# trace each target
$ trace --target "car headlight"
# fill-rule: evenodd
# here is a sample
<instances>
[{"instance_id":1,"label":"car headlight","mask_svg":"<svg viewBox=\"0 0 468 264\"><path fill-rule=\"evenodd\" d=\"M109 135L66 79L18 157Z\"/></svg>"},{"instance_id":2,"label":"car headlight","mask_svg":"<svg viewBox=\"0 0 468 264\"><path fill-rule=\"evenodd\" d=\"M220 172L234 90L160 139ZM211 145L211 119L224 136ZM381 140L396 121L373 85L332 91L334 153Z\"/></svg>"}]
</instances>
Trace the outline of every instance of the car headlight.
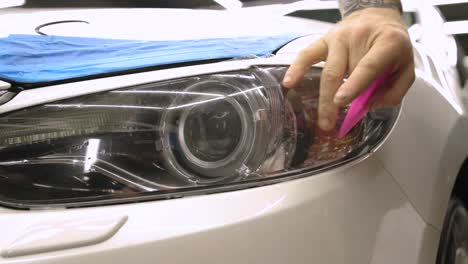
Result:
<instances>
[{"instance_id":1,"label":"car headlight","mask_svg":"<svg viewBox=\"0 0 468 264\"><path fill-rule=\"evenodd\" d=\"M283 91L280 82L287 68L283 66L264 66L245 70L177 79L84 96L29 108L0 116L0 203L7 206L22 208L60 206L72 207L148 199L171 198L197 194L239 189L268 184L309 175L342 165L369 153L378 146L390 131L400 111L395 108L370 112L344 139L337 138L337 129L330 132L321 131L316 125L319 84L321 70L315 67L309 71L300 86L296 90ZM346 109L340 109L338 126L346 113Z\"/></svg>"}]
</instances>

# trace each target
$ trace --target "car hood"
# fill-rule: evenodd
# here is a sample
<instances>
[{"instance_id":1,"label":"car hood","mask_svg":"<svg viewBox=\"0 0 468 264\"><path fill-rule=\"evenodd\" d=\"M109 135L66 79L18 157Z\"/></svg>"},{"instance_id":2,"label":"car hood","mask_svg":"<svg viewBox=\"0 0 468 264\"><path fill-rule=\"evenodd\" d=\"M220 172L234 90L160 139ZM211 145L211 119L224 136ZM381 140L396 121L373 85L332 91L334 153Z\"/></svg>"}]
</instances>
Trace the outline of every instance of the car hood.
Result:
<instances>
[{"instance_id":1,"label":"car hood","mask_svg":"<svg viewBox=\"0 0 468 264\"><path fill-rule=\"evenodd\" d=\"M0 15L0 41L7 50L0 54L0 79L21 84L41 84L105 74L116 74L150 67L203 60L224 59L253 55L262 56L272 52L298 36L324 31L327 24L310 20L290 17L283 15L290 10L283 8L275 8L268 10L255 8L235 11L217 10L143 9L101 9L59 10L15 9ZM42 37L37 34L53 35L53 37ZM64 21L76 21L57 24L50 24Z\"/></svg>"},{"instance_id":2,"label":"car hood","mask_svg":"<svg viewBox=\"0 0 468 264\"><path fill-rule=\"evenodd\" d=\"M203 10L181 9L71 9L16 9L0 10L0 38L13 34L37 34L34 29L47 23L71 20L81 20L87 23L65 23L42 27L41 32L50 35L141 40L179 40L213 38L232 38L242 36L270 36L284 34L304 35L314 33L321 33L327 30L330 24L312 20L284 16L288 13L294 11L295 7L269 6L260 8L249 8L237 10Z\"/></svg>"}]
</instances>

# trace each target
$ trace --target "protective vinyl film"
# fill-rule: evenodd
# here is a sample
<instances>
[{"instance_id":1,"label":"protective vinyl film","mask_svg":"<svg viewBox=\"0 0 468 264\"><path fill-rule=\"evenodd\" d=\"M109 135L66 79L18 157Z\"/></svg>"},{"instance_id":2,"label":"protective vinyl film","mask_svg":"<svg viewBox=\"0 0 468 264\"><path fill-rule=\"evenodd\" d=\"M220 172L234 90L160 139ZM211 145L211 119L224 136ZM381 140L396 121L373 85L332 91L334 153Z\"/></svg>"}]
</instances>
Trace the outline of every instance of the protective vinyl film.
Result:
<instances>
[{"instance_id":1,"label":"protective vinyl film","mask_svg":"<svg viewBox=\"0 0 468 264\"><path fill-rule=\"evenodd\" d=\"M158 199L167 199L255 187L313 175L364 157L373 151L390 131L399 113L398 107L372 111L343 138L338 138L338 129L348 109L339 109L337 127L330 131L322 131L316 126L321 68L311 68L300 85L293 90L283 91L280 83L286 71L287 66L266 66L253 66L248 69L180 78L134 86L52 102L0 115L0 205L18 208L75 207Z\"/></svg>"},{"instance_id":2,"label":"protective vinyl film","mask_svg":"<svg viewBox=\"0 0 468 264\"><path fill-rule=\"evenodd\" d=\"M23 83L30 84L51 82L96 75L178 63L241 57L254 55L263 56L273 52L298 36L294 35L283 35L264 37L215 38L211 39L155 41L124 40L55 36L23 35L11 35L5 38L0 38L0 79L16 83Z\"/></svg>"}]
</instances>

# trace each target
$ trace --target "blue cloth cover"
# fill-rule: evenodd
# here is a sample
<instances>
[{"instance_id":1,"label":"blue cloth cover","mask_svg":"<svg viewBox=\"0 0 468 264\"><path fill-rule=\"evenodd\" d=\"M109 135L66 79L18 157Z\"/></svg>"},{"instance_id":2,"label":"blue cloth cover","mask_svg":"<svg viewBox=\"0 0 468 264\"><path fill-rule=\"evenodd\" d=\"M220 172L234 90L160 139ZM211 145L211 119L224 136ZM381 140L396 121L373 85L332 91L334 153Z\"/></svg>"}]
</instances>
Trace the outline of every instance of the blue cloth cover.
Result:
<instances>
[{"instance_id":1,"label":"blue cloth cover","mask_svg":"<svg viewBox=\"0 0 468 264\"><path fill-rule=\"evenodd\" d=\"M148 41L105 39L75 37L28 35L11 35L5 38L0 38L0 79L21 83L39 83L63 80L99 74L130 70L146 67L213 59L233 58L252 55L263 56L268 54L297 37L297 35L282 35L267 37L248 37L190 40L168 41Z\"/></svg>"}]
</instances>

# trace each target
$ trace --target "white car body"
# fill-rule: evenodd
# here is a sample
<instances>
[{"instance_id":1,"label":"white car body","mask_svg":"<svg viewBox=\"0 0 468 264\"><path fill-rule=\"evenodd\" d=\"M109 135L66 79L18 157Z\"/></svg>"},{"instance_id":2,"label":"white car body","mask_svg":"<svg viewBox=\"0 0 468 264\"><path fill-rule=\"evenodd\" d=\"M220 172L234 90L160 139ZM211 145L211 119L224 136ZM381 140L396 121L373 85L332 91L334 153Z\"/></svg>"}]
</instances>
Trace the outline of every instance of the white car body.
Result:
<instances>
[{"instance_id":1,"label":"white car body","mask_svg":"<svg viewBox=\"0 0 468 264\"><path fill-rule=\"evenodd\" d=\"M416 264L435 263L441 229L452 189L463 163L468 156L468 123L455 72L448 66L436 64L436 70L430 68L429 60L435 60L424 43L415 45L417 79L404 100L399 118L392 132L376 152L343 167L312 176L276 184L243 190L177 199L84 208L64 209L19 210L0 208L0 263L49 264L96 263L224 263L278 263L381 264L385 263ZM206 73L246 68L258 64L290 64L299 50L326 31L331 25L326 23L283 16L284 6L270 7L277 11L259 16L259 8L230 11L172 10L32 10L0 11L0 35L24 33L33 35L36 25L56 20L69 19L84 19L92 24L59 25L43 30L52 34L63 35L139 39L183 39L281 33L293 30L314 35L299 39L287 45L271 58L229 61L84 81L23 91L10 101L0 106L0 114L30 106L97 92L111 90L126 86ZM67 249L55 250L61 243L71 244ZM45 252L33 253L40 248L48 248Z\"/></svg>"}]
</instances>

